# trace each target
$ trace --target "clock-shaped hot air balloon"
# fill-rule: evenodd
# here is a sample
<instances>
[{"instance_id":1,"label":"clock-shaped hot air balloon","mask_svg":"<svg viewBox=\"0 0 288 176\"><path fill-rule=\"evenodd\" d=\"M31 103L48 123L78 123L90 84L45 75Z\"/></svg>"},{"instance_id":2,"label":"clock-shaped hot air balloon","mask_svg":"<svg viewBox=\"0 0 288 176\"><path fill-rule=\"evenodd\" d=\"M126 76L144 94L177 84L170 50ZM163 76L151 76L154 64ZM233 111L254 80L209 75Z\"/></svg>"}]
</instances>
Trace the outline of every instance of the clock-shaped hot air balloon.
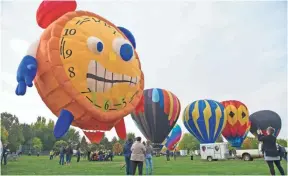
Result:
<instances>
[{"instance_id":1,"label":"clock-shaped hot air balloon","mask_svg":"<svg viewBox=\"0 0 288 176\"><path fill-rule=\"evenodd\" d=\"M187 129L195 138L199 140L200 143L214 143L220 135L226 124L226 112L223 105L220 103L216 101L212 100L197 100L190 104L186 107L183 113L183 120L184 124Z\"/></svg>"},{"instance_id":2,"label":"clock-shaped hot air balloon","mask_svg":"<svg viewBox=\"0 0 288 176\"><path fill-rule=\"evenodd\" d=\"M156 88L148 89L144 90L143 96L135 110L131 114L132 118L139 129L145 137L146 139L150 140L153 144L155 148L162 148L162 143L170 132L176 123L178 119L180 113L181 107L180 103L178 99L174 94L169 91L162 89Z\"/></svg>"},{"instance_id":3,"label":"clock-shaped hot air balloon","mask_svg":"<svg viewBox=\"0 0 288 176\"><path fill-rule=\"evenodd\" d=\"M76 7L76 1L49 1L45 0L40 5L37 12L37 19L38 25L44 29L39 41L31 45L29 52L23 59L20 64L17 71L17 80L18 84L16 90L16 95L24 95L26 92L26 87L32 87L34 82L36 88L43 101L47 106L58 118L54 130L54 134L56 138L63 136L69 128L70 124L77 127L81 128L89 139L93 142L99 142L105 131L109 131L114 125L119 138L126 139L126 132L123 117L129 114L135 107L138 103L143 93L144 79L136 49L136 45L134 37L131 32L123 27L118 27L106 19L94 13L85 11L75 11Z\"/></svg>"},{"instance_id":4,"label":"clock-shaped hot air balloon","mask_svg":"<svg viewBox=\"0 0 288 176\"><path fill-rule=\"evenodd\" d=\"M239 101L235 100L227 100L227 101L220 102L225 108L227 116L227 122L225 127L222 132L222 134L225 138L231 145L233 147L237 147L237 148L241 147L242 144L248 134L250 127L249 113L248 109L245 104Z\"/></svg>"}]
</instances>

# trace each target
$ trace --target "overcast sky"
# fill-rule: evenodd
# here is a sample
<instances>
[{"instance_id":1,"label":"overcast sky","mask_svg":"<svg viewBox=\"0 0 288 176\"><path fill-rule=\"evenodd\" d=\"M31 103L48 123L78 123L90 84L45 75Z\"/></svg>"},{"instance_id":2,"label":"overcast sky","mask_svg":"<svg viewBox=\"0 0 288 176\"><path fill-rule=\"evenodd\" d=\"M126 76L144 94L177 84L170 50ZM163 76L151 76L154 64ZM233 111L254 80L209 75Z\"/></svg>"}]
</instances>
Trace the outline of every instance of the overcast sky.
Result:
<instances>
[{"instance_id":1,"label":"overcast sky","mask_svg":"<svg viewBox=\"0 0 288 176\"><path fill-rule=\"evenodd\" d=\"M108 19L116 25L123 26L130 30L136 38L137 48L145 77L145 88L164 88L174 93L181 100L182 110L190 103L196 100L208 98L220 101L230 99L240 100L249 107L250 114L258 110L269 109L278 113L282 119L282 128L280 136L287 138L287 21L287 2L211 2L204 3L184 1L106 1L88 1L78 0L77 10L87 10L98 14ZM41 0L23 2L23 0L11 0L2 2L1 17L1 96L0 112L7 111L17 115L21 122L31 123L35 121L38 116L44 116L53 120L57 119L44 104L39 96L35 87L29 89L24 97L17 97L14 92L17 84L16 79L16 70L30 43L39 38L43 30L36 24L36 12ZM128 132L134 132L138 135L142 135L128 115L125 119ZM178 122L183 131L187 131L183 125L181 112ZM116 135L115 130L106 133L109 139Z\"/></svg>"}]
</instances>

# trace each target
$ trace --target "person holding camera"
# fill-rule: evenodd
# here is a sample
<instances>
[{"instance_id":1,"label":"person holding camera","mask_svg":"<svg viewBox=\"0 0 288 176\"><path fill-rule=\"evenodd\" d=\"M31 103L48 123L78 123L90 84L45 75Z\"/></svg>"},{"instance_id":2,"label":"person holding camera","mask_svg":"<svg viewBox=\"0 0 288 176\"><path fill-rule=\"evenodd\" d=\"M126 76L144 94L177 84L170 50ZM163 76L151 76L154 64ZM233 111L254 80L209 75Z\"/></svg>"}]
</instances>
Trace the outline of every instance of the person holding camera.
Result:
<instances>
[{"instance_id":1,"label":"person holding camera","mask_svg":"<svg viewBox=\"0 0 288 176\"><path fill-rule=\"evenodd\" d=\"M258 138L259 141L263 142L263 148L264 158L268 165L270 170L271 175L275 175L274 164L275 164L281 174L281 175L285 175L285 174L280 162L280 154L277 148L276 143L276 137L274 136L273 135L275 131L275 129L271 127L268 127L266 131L267 135L265 137L263 134L261 130L259 129L257 130Z\"/></svg>"}]
</instances>

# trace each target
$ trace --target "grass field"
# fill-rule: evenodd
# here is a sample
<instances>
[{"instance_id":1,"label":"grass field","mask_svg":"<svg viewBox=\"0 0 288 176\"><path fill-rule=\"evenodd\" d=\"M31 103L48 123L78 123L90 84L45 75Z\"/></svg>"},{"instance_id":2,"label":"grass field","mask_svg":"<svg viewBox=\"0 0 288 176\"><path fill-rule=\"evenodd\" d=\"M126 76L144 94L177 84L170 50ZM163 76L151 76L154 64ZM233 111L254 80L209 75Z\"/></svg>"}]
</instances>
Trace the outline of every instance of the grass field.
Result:
<instances>
[{"instance_id":1,"label":"grass field","mask_svg":"<svg viewBox=\"0 0 288 176\"><path fill-rule=\"evenodd\" d=\"M60 166L58 163L58 158L54 158L53 160L49 160L48 156L42 156L38 157L34 156L22 156L16 161L10 161L7 166L2 166L1 173L3 175L125 175L125 168L120 169L124 162L123 157L115 157L113 162L89 162L83 158L78 164L75 157L73 158L70 166ZM190 157L178 157L176 161L172 160L167 162L165 157L153 157L154 167L154 174L157 175L224 175L269 175L268 168L265 162L261 159L255 160L250 162L246 162L239 160L215 161L211 162L203 161L198 158L190 161ZM287 165L286 161L282 161L282 165L287 174ZM276 167L276 175L280 175ZM145 168L142 173L145 174Z\"/></svg>"}]
</instances>

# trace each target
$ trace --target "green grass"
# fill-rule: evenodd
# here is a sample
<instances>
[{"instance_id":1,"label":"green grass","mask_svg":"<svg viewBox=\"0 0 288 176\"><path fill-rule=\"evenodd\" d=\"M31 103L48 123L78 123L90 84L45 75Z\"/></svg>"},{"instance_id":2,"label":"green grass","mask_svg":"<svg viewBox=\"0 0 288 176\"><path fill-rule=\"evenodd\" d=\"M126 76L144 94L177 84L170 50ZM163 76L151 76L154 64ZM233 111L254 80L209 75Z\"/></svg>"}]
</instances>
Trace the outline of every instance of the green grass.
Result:
<instances>
[{"instance_id":1,"label":"green grass","mask_svg":"<svg viewBox=\"0 0 288 176\"><path fill-rule=\"evenodd\" d=\"M72 162L70 166L61 166L58 164L59 158L54 158L53 160L49 160L48 156L42 156L38 157L34 156L22 156L16 161L9 161L7 166L2 166L1 173L3 175L125 175L125 168L120 169L124 162L123 157L115 157L113 162L89 162L81 158L81 160L78 164L75 157L72 158ZM190 157L178 157L176 161L172 160L168 163L165 157L153 157L154 167L154 174L157 175L224 175L269 175L268 167L262 158L250 162L246 162L239 160L213 161L213 162L204 161L197 158L194 160L190 160ZM287 171L287 165L286 161L282 161L282 165L285 171ZM276 175L280 174L275 166ZM144 167L143 174L145 174L145 165Z\"/></svg>"}]
</instances>

